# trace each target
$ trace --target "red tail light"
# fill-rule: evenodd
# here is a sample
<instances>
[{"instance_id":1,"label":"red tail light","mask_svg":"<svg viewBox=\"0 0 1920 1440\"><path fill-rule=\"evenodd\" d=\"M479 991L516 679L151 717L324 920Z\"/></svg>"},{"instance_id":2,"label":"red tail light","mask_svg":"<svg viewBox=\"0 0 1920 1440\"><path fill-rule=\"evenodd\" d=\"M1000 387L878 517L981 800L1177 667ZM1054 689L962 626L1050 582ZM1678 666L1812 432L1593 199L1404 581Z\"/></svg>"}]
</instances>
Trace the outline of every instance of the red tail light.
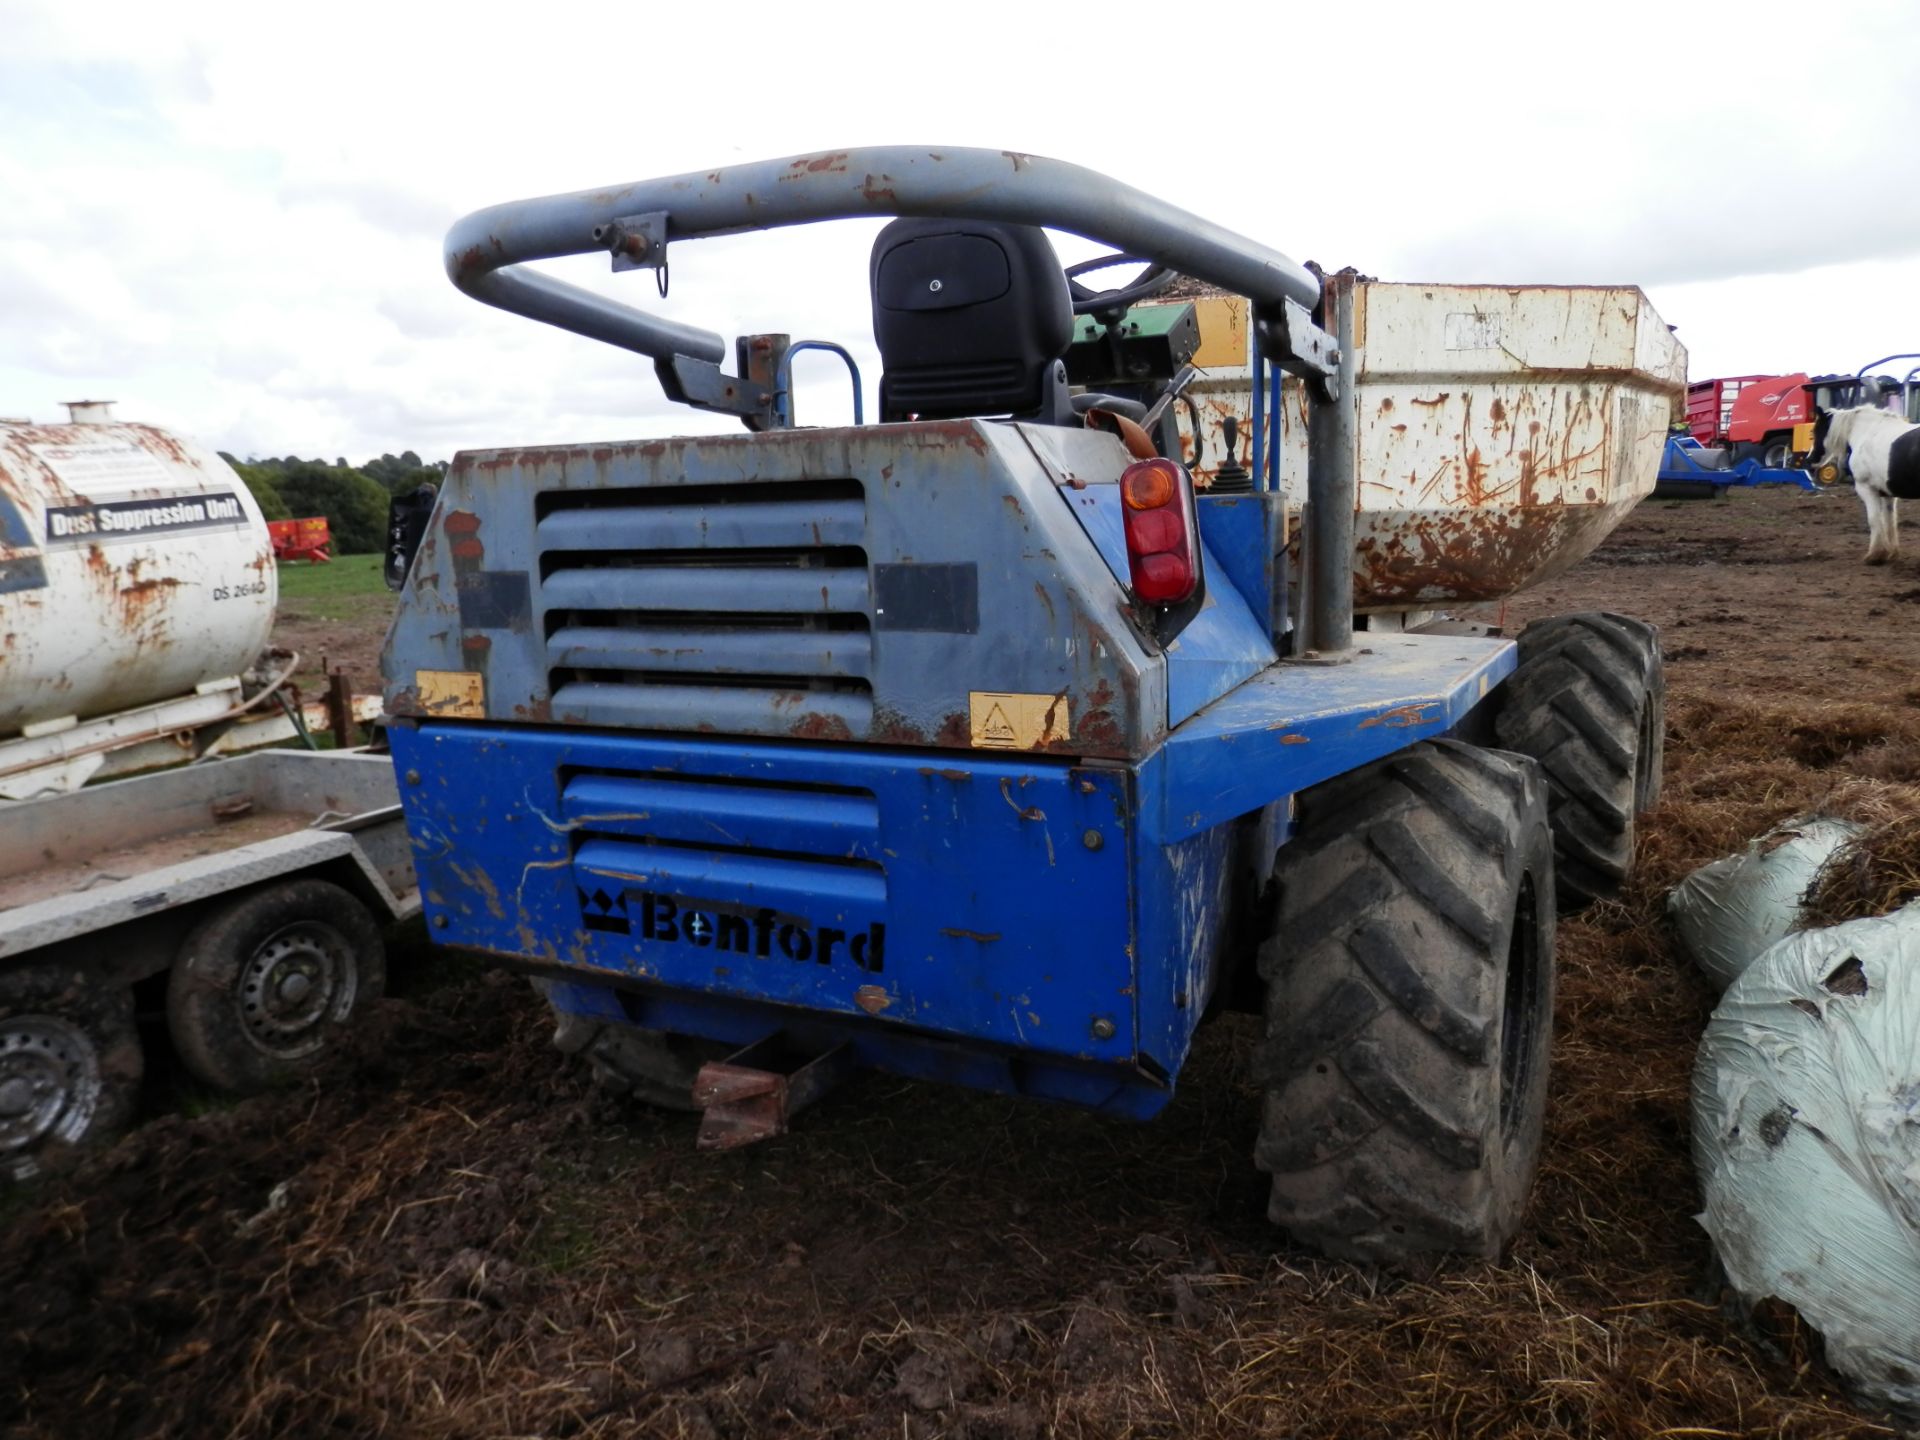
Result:
<instances>
[{"instance_id":1,"label":"red tail light","mask_svg":"<svg viewBox=\"0 0 1920 1440\"><path fill-rule=\"evenodd\" d=\"M1121 479L1125 533L1133 588L1141 600L1156 605L1175 605L1190 598L1198 587L1200 572L1191 481L1183 467L1166 458L1154 458L1130 464Z\"/></svg>"}]
</instances>

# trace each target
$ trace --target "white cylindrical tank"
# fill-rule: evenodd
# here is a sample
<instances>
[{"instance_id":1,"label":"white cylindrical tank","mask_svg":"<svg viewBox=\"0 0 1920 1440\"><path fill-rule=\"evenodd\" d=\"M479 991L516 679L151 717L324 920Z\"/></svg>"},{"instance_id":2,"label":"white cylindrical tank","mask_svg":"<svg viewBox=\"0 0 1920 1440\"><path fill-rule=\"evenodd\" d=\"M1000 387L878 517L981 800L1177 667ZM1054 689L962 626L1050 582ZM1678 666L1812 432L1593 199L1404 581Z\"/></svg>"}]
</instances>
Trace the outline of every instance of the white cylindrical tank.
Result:
<instances>
[{"instance_id":1,"label":"white cylindrical tank","mask_svg":"<svg viewBox=\"0 0 1920 1440\"><path fill-rule=\"evenodd\" d=\"M150 425L113 423L95 403L65 426L0 423L0 739L51 722L95 717L217 686L249 669L269 639L277 601L277 573L267 526L245 483L215 452Z\"/></svg>"}]
</instances>

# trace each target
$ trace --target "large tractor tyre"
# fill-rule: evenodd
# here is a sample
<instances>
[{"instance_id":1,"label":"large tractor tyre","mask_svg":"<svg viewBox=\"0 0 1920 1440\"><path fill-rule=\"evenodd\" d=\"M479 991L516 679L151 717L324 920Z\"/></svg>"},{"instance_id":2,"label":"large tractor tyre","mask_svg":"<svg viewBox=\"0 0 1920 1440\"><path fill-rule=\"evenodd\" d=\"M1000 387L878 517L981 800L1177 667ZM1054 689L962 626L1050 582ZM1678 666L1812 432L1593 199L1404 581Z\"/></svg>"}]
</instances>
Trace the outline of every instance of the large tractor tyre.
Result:
<instances>
[{"instance_id":1,"label":"large tractor tyre","mask_svg":"<svg viewBox=\"0 0 1920 1440\"><path fill-rule=\"evenodd\" d=\"M1495 721L1495 736L1503 748L1538 759L1546 775L1556 856L1556 884L1561 908L1569 911L1617 894L1633 864L1636 817L1657 804L1663 777L1665 680L1657 629L1645 622L1597 611L1551 618L1528 625L1518 638L1519 666L1506 683Z\"/></svg>"},{"instance_id":2,"label":"large tractor tyre","mask_svg":"<svg viewBox=\"0 0 1920 1440\"><path fill-rule=\"evenodd\" d=\"M386 966L381 930L365 906L348 891L330 882L306 879L278 883L240 895L205 916L184 940L168 979L167 1020L177 1053L190 1072L204 1082L228 1093L251 1094L291 1082L315 1069L349 1029L355 1017L384 993Z\"/></svg>"},{"instance_id":3,"label":"large tractor tyre","mask_svg":"<svg viewBox=\"0 0 1920 1440\"><path fill-rule=\"evenodd\" d=\"M564 1053L585 1058L598 1089L669 1111L692 1112L700 1109L693 1099L693 1084L703 1064L726 1057L731 1048L720 1042L649 1030L557 1011L554 1045Z\"/></svg>"},{"instance_id":4,"label":"large tractor tyre","mask_svg":"<svg viewBox=\"0 0 1920 1440\"><path fill-rule=\"evenodd\" d=\"M1267 986L1267 1036L1255 1066L1266 1095L1255 1163L1271 1176L1270 1218L1298 1240L1341 1258L1396 1265L1447 1253L1496 1258L1516 1233L1536 1171L1543 1127L1554 989L1554 878L1545 786L1533 761L1450 741L1415 746L1303 794L1297 834L1280 852L1272 930L1258 957Z\"/></svg>"},{"instance_id":5,"label":"large tractor tyre","mask_svg":"<svg viewBox=\"0 0 1920 1440\"><path fill-rule=\"evenodd\" d=\"M129 988L99 986L80 969L33 967L0 973L0 1184L24 1181L54 1166L74 1150L111 1138L126 1126L136 1106L145 1064Z\"/></svg>"}]
</instances>

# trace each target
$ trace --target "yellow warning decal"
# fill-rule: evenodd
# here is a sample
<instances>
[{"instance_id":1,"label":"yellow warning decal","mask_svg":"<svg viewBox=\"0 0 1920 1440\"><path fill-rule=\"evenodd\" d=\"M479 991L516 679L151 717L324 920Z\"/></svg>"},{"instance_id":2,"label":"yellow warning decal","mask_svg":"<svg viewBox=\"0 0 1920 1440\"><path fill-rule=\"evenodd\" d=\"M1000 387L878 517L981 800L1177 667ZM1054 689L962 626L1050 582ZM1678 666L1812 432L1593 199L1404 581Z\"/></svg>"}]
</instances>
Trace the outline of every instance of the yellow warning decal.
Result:
<instances>
[{"instance_id":1,"label":"yellow warning decal","mask_svg":"<svg viewBox=\"0 0 1920 1440\"><path fill-rule=\"evenodd\" d=\"M969 691L971 743L974 747L1027 751L1070 739L1070 709L1066 697L1048 694L985 692Z\"/></svg>"},{"instance_id":2,"label":"yellow warning decal","mask_svg":"<svg viewBox=\"0 0 1920 1440\"><path fill-rule=\"evenodd\" d=\"M428 715L461 718L485 718L484 676L477 672L457 672L433 670L416 670L417 703L420 712Z\"/></svg>"},{"instance_id":3,"label":"yellow warning decal","mask_svg":"<svg viewBox=\"0 0 1920 1440\"><path fill-rule=\"evenodd\" d=\"M1236 296L1213 296L1194 300L1200 343L1191 362L1203 370L1249 366L1248 303L1245 298Z\"/></svg>"}]
</instances>

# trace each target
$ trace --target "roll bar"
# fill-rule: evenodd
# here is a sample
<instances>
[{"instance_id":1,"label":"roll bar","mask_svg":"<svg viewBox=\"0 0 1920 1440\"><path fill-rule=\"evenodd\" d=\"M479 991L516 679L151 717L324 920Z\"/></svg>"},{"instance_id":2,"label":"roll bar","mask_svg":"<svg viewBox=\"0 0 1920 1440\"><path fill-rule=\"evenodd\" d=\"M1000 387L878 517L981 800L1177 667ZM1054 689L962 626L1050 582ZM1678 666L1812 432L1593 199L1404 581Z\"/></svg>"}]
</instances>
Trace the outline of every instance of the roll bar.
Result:
<instances>
[{"instance_id":1,"label":"roll bar","mask_svg":"<svg viewBox=\"0 0 1920 1440\"><path fill-rule=\"evenodd\" d=\"M765 335L735 340L736 374L721 372L728 346L717 333L657 317L527 268L525 262L605 251L616 270L656 269L664 296L670 243L820 221L872 216L944 218L1042 226L1067 231L1250 299L1254 342L1265 362L1305 377L1311 406L1307 538L1311 562L1306 611L1308 653L1326 662L1349 656L1353 637L1350 565L1355 477L1354 361L1310 313L1323 299L1320 276L1276 251L1095 171L1046 157L974 148L870 147L803 155L492 206L463 218L448 233L444 263L455 286L482 302L651 358L668 398L742 418L753 430L792 424L786 399L787 336ZM1337 334L1352 336L1353 279L1343 272L1326 291L1326 310Z\"/></svg>"},{"instance_id":2,"label":"roll bar","mask_svg":"<svg viewBox=\"0 0 1920 1440\"><path fill-rule=\"evenodd\" d=\"M615 269L664 269L669 243L827 220L872 216L936 217L1037 225L1068 231L1249 297L1266 355L1324 379L1334 371L1331 340L1307 316L1321 295L1317 276L1285 255L1080 165L1010 151L883 146L816 153L501 204L474 212L451 227L445 249L446 272L459 289L484 303L652 358L670 398L754 419L768 411L770 387L755 382L745 341L739 342L740 375L720 374L728 345L718 333L658 317L524 267L528 261L598 252L611 253Z\"/></svg>"}]
</instances>

